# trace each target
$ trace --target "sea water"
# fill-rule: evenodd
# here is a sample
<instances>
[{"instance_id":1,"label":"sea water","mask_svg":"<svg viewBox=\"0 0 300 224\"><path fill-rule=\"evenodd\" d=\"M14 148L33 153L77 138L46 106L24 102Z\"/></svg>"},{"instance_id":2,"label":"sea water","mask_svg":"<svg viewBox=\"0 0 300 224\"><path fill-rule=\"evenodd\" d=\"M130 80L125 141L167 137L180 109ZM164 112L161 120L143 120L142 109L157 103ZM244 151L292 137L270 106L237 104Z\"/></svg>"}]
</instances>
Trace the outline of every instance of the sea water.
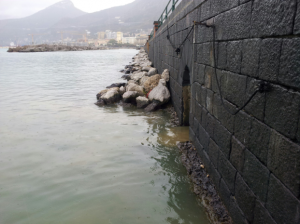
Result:
<instances>
[{"instance_id":1,"label":"sea water","mask_svg":"<svg viewBox=\"0 0 300 224\"><path fill-rule=\"evenodd\" d=\"M176 141L188 141L188 127L175 127L169 122L170 116L164 109L150 114L135 108L124 108L118 105L99 107L95 105L97 92L114 82L123 82L120 71L138 51L134 50L122 50L67 52L29 53L7 53L5 49L0 49L0 224L159 224L167 223L174 224L209 224L201 204L191 190L191 186L184 167L180 161L180 155L176 146Z\"/></svg>"}]
</instances>

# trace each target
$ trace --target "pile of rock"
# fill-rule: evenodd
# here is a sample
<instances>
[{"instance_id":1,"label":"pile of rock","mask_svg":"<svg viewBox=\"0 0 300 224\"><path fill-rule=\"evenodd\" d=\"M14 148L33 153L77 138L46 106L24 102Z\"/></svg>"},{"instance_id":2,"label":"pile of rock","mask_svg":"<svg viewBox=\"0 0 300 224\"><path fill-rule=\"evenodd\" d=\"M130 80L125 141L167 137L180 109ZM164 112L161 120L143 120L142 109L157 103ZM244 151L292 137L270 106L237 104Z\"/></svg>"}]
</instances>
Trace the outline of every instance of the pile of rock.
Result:
<instances>
[{"instance_id":1,"label":"pile of rock","mask_svg":"<svg viewBox=\"0 0 300 224\"><path fill-rule=\"evenodd\" d=\"M127 81L127 83L115 83L103 90L97 94L97 101L96 105L100 106L117 103L121 101L126 104L128 103L132 104L137 105L138 108L145 108L146 111L153 111L157 109L164 104L166 104L170 99L170 93L167 87L167 82L169 82L169 71L166 69L161 75L157 73L157 69L152 67L152 63L149 59L147 53L143 49L133 58L133 62L125 67L125 70L120 71L126 73L121 77Z\"/></svg>"}]
</instances>

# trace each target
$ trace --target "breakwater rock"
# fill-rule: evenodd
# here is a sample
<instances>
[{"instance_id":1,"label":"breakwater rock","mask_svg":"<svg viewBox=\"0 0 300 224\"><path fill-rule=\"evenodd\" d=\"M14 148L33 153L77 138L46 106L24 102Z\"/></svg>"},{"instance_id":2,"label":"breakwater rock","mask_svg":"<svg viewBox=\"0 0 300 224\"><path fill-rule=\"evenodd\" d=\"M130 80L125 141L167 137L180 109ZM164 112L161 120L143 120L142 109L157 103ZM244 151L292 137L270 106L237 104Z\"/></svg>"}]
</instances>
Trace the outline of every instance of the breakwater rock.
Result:
<instances>
[{"instance_id":1,"label":"breakwater rock","mask_svg":"<svg viewBox=\"0 0 300 224\"><path fill-rule=\"evenodd\" d=\"M21 53L38 52L45 52L64 51L75 51L94 50L106 50L109 48L105 47L100 47L82 46L75 46L57 45L50 45L45 44L41 45L31 45L13 48L9 48L7 52L17 52Z\"/></svg>"},{"instance_id":2,"label":"breakwater rock","mask_svg":"<svg viewBox=\"0 0 300 224\"><path fill-rule=\"evenodd\" d=\"M127 83L114 83L98 93L96 105L101 106L122 102L126 104L131 103L129 104L137 105L138 108L142 108L148 112L156 110L163 105L168 103L171 97L170 92L168 88L169 76L169 72L166 68L162 74L157 74L157 69L152 67L153 63L149 59L148 55L143 48L137 55L133 57L133 61L130 65L126 65L124 70L120 71L126 74L121 77L127 81Z\"/></svg>"}]
</instances>

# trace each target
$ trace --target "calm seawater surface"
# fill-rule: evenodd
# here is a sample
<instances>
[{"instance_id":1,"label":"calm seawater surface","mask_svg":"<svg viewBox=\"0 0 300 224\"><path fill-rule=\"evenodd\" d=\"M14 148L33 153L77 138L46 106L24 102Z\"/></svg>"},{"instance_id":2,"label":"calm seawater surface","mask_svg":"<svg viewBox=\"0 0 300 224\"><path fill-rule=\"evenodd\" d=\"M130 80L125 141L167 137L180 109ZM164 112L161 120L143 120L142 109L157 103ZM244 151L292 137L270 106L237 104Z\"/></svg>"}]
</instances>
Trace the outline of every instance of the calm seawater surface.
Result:
<instances>
[{"instance_id":1,"label":"calm seawater surface","mask_svg":"<svg viewBox=\"0 0 300 224\"><path fill-rule=\"evenodd\" d=\"M170 116L163 110L147 114L143 110L123 108L117 105L101 108L94 105L96 93L114 82L123 81L119 72L137 52L136 50L121 50L99 51L8 54L4 48L0 50L0 224L152 224L178 224L208 224L204 210L190 189L190 185L185 168L181 165L178 151L175 145L176 141L188 140L188 129L184 127L173 127L168 121Z\"/></svg>"}]
</instances>

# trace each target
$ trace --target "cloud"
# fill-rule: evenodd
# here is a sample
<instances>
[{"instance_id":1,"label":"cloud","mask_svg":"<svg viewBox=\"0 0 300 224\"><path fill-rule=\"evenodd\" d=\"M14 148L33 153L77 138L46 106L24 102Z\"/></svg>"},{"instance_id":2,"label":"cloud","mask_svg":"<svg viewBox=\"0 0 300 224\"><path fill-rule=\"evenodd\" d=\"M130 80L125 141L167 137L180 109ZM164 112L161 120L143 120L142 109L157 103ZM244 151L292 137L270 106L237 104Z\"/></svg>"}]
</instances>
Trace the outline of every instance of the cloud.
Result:
<instances>
[{"instance_id":1,"label":"cloud","mask_svg":"<svg viewBox=\"0 0 300 224\"><path fill-rule=\"evenodd\" d=\"M33 14L55 3L61 1L59 0L0 0L0 19L1 19L22 18Z\"/></svg>"},{"instance_id":2,"label":"cloud","mask_svg":"<svg viewBox=\"0 0 300 224\"><path fill-rule=\"evenodd\" d=\"M0 0L0 20L7 19L18 18L22 18L33 14L51 5L60 1L61 0ZM112 7L116 6L123 5L133 2L135 0L72 0L75 6L76 7L86 12L93 12L98 11Z\"/></svg>"},{"instance_id":3,"label":"cloud","mask_svg":"<svg viewBox=\"0 0 300 224\"><path fill-rule=\"evenodd\" d=\"M92 0L72 0L75 6L76 7L86 12L90 12L89 13L93 12L98 11L116 6L124 5L130 3L134 1L135 0L96 0L98 1Z\"/></svg>"}]
</instances>

